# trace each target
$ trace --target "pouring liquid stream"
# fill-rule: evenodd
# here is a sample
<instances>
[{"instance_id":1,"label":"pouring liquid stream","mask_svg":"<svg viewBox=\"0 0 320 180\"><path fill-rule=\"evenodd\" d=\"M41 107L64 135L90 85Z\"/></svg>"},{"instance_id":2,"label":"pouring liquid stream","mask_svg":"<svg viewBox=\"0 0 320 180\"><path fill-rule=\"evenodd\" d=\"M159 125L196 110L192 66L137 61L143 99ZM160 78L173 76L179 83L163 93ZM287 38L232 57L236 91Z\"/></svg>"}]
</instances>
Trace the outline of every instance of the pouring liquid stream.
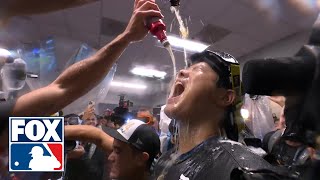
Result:
<instances>
[{"instance_id":1,"label":"pouring liquid stream","mask_svg":"<svg viewBox=\"0 0 320 180\"><path fill-rule=\"evenodd\" d=\"M178 21L179 25L180 37L181 35L182 39L187 39L189 35L188 27L187 29L186 26L185 26L183 21L181 17L177 6L171 6L171 10L175 15ZM188 64L187 59L187 55L186 50L187 49L183 48L184 54L185 68L186 68Z\"/></svg>"},{"instance_id":2,"label":"pouring liquid stream","mask_svg":"<svg viewBox=\"0 0 320 180\"><path fill-rule=\"evenodd\" d=\"M172 61L173 67L173 77L174 79L177 73L176 66L176 64L175 57L173 53L172 48L170 44L169 44L166 46L165 47L169 53L170 56Z\"/></svg>"}]
</instances>

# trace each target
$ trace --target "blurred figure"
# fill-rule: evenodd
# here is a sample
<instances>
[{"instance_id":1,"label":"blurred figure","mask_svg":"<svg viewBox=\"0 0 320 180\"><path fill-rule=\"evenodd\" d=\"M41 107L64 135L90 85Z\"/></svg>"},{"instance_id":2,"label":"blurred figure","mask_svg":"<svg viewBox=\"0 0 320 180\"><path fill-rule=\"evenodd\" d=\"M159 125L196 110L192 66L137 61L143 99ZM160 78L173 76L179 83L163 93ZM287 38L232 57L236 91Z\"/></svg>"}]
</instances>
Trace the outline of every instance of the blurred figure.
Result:
<instances>
[{"instance_id":1,"label":"blurred figure","mask_svg":"<svg viewBox=\"0 0 320 180\"><path fill-rule=\"evenodd\" d=\"M97 179L102 179L103 177L105 162L104 157L106 156L104 150L96 146L96 144L89 142L81 142L79 147L72 151L71 152L71 157L67 166L67 174L68 180ZM101 125L99 124L96 116L94 113L94 104L89 104L85 110L83 114L83 119L84 125L89 125L101 129ZM78 159L72 159L73 157ZM84 149L84 153L82 153ZM79 158L77 157L82 156Z\"/></svg>"},{"instance_id":2,"label":"blurred figure","mask_svg":"<svg viewBox=\"0 0 320 180\"><path fill-rule=\"evenodd\" d=\"M279 122L276 127L276 130L266 134L263 140L263 147L269 154L264 158L273 165L289 168L288 169L293 172L298 173L297 177L300 179L304 179L307 177L307 173L308 169L311 165L313 157L315 153L315 149L308 144L309 143L304 142L294 139L289 139L284 136L283 135L286 128L285 107L285 99L276 99L275 102L279 103L282 107L281 116L280 114Z\"/></svg>"},{"instance_id":3,"label":"blurred figure","mask_svg":"<svg viewBox=\"0 0 320 180\"><path fill-rule=\"evenodd\" d=\"M81 146L79 141L76 141L76 147L71 151L67 153L67 159L78 159L82 157L85 153L84 147L82 145ZM64 116L64 125L81 125L82 123L82 122L77 114L69 114Z\"/></svg>"},{"instance_id":4,"label":"blurred figure","mask_svg":"<svg viewBox=\"0 0 320 180\"><path fill-rule=\"evenodd\" d=\"M177 145L178 133L178 128L176 126L175 121L171 121L169 125L169 128L170 136L167 143L168 143L167 148L166 152L167 151L168 151L172 149L173 147Z\"/></svg>"},{"instance_id":5,"label":"blurred figure","mask_svg":"<svg viewBox=\"0 0 320 180\"><path fill-rule=\"evenodd\" d=\"M97 118L97 116L95 114L95 107L94 102L90 101L88 105L84 111L82 116L82 120L83 120L85 125L89 125L96 126L98 125Z\"/></svg>"},{"instance_id":6,"label":"blurred figure","mask_svg":"<svg viewBox=\"0 0 320 180\"><path fill-rule=\"evenodd\" d=\"M160 112L160 119L159 123L160 135L161 149L161 153L165 153L168 149L168 142L170 139L170 134L171 134L169 130L169 126L172 121L164 112L165 105L161 107Z\"/></svg>"},{"instance_id":7,"label":"blurred figure","mask_svg":"<svg viewBox=\"0 0 320 180\"><path fill-rule=\"evenodd\" d=\"M92 115L89 115L83 118L84 124L87 125L95 126L95 128L98 124L99 126L96 115L94 114L90 114Z\"/></svg>"},{"instance_id":8,"label":"blurred figure","mask_svg":"<svg viewBox=\"0 0 320 180\"><path fill-rule=\"evenodd\" d=\"M116 127L115 128L115 124L111 119L111 117L105 117L106 120L107 118L107 122L106 127L109 127L115 129Z\"/></svg>"},{"instance_id":9,"label":"blurred figure","mask_svg":"<svg viewBox=\"0 0 320 180\"><path fill-rule=\"evenodd\" d=\"M277 104L281 107L279 117L279 121L277 122L275 122L275 129L284 129L285 127L285 119L284 115L285 103L285 97L283 96L270 96L269 99L273 102Z\"/></svg>"},{"instance_id":10,"label":"blurred figure","mask_svg":"<svg viewBox=\"0 0 320 180\"><path fill-rule=\"evenodd\" d=\"M149 110L144 109L140 109L137 113L137 119L138 119L144 122L149 125L153 125L154 124L153 117L153 116Z\"/></svg>"},{"instance_id":11,"label":"blurred figure","mask_svg":"<svg viewBox=\"0 0 320 180\"><path fill-rule=\"evenodd\" d=\"M153 117L153 123L154 121L153 125L152 125L155 130L160 137L160 132L159 123L158 119L155 117Z\"/></svg>"},{"instance_id":12,"label":"blurred figure","mask_svg":"<svg viewBox=\"0 0 320 180\"><path fill-rule=\"evenodd\" d=\"M68 152L67 156L68 160L73 159L78 159L82 157L85 153L85 150L83 146L79 144L77 144L77 146L72 151Z\"/></svg>"},{"instance_id":13,"label":"blurred figure","mask_svg":"<svg viewBox=\"0 0 320 180\"><path fill-rule=\"evenodd\" d=\"M104 118L106 117L99 115L97 115L98 124L101 126L106 126L107 124L107 119Z\"/></svg>"},{"instance_id":14,"label":"blurred figure","mask_svg":"<svg viewBox=\"0 0 320 180\"><path fill-rule=\"evenodd\" d=\"M65 115L64 118L64 125L78 125L82 124L82 121L77 114L67 114L69 115Z\"/></svg>"}]
</instances>

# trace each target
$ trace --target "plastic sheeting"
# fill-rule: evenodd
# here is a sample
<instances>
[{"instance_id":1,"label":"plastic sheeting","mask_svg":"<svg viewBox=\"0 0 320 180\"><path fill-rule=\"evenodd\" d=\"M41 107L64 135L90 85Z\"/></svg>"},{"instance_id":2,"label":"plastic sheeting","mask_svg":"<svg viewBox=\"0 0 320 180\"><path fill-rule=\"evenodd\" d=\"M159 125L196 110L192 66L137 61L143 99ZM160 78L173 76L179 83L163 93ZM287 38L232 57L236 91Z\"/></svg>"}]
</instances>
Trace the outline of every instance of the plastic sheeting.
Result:
<instances>
[{"instance_id":1,"label":"plastic sheeting","mask_svg":"<svg viewBox=\"0 0 320 180\"><path fill-rule=\"evenodd\" d=\"M58 76L61 73L67 68L73 64L83 60L92 55L97 51L86 44L82 44L79 49L74 49L74 55L66 63L64 67L59 69L57 63L55 51L56 49L55 45L56 43L55 39L51 38L48 38L43 41L37 42L30 44L26 45L22 45L20 49L17 49L16 56L20 57L26 61L27 67L27 71L40 76L37 78L27 78L26 82L31 90L32 91L46 86L54 81ZM97 104L104 101L109 89L110 84L113 78L117 66L115 64L110 70L107 76L103 79L101 83L85 95L66 107L64 110L64 114L75 113L81 113L88 105L89 101L93 101ZM60 60L63 62L63 59Z\"/></svg>"},{"instance_id":2,"label":"plastic sheeting","mask_svg":"<svg viewBox=\"0 0 320 180\"><path fill-rule=\"evenodd\" d=\"M47 38L46 40L38 42L23 46L22 48L18 50L18 56L20 56L26 61L27 65L27 71L40 76L36 79L32 79L28 78L27 79L26 81L31 90L33 90L46 86L55 80L61 72L58 71L57 63L55 53L55 40L52 38Z\"/></svg>"},{"instance_id":3,"label":"plastic sheeting","mask_svg":"<svg viewBox=\"0 0 320 180\"><path fill-rule=\"evenodd\" d=\"M251 131L254 136L262 140L265 134L273 130L274 126L274 121L272 116L272 112L270 106L270 101L268 97L266 96L258 96L257 98L253 99L247 94L246 93L244 103L242 107L242 109L246 109L248 113L248 115L244 120L246 125Z\"/></svg>"},{"instance_id":4,"label":"plastic sheeting","mask_svg":"<svg viewBox=\"0 0 320 180\"><path fill-rule=\"evenodd\" d=\"M160 133L160 141L161 145L160 149L162 153L166 152L168 148L167 145L168 145L168 141L170 136L169 127L169 123L170 125L171 120L164 112L165 105L164 105L161 107L160 114L159 128L161 132Z\"/></svg>"}]
</instances>

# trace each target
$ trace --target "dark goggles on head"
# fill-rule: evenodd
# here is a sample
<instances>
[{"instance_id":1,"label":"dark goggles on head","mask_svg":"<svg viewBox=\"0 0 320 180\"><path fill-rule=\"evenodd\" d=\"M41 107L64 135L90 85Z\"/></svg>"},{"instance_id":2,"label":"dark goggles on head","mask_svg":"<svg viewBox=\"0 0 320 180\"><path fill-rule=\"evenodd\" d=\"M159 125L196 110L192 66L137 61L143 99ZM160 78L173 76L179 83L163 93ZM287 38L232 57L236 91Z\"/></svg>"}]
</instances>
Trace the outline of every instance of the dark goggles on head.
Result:
<instances>
[{"instance_id":1,"label":"dark goggles on head","mask_svg":"<svg viewBox=\"0 0 320 180\"><path fill-rule=\"evenodd\" d=\"M192 63L188 66L201 62L206 62L219 76L219 80L217 83L218 87L220 87L228 89L233 89L236 93L237 97L241 97L241 92L240 71L240 67L239 63L233 56L225 52L213 51L206 50L200 53L196 53L190 56L190 63Z\"/></svg>"}]
</instances>

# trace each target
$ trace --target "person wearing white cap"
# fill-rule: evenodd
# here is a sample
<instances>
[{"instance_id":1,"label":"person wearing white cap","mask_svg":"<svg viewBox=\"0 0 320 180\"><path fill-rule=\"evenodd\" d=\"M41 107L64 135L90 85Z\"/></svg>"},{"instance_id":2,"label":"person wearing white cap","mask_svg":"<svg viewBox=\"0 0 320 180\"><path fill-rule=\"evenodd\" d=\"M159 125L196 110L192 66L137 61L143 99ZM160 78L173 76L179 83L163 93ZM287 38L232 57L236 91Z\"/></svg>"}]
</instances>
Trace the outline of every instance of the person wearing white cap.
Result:
<instances>
[{"instance_id":1,"label":"person wearing white cap","mask_svg":"<svg viewBox=\"0 0 320 180\"><path fill-rule=\"evenodd\" d=\"M89 141L96 143L96 145L102 147L105 151L110 153L108 159L111 165L110 174L110 179L136 180L134 179L140 180L149 179L150 177L151 166L155 158L159 156L160 150L160 140L155 130L149 125L139 120L134 119L129 121L119 128L118 130L107 127L103 127L103 130L90 126L82 125L84 126L65 126L65 140L77 139Z\"/></svg>"}]
</instances>

